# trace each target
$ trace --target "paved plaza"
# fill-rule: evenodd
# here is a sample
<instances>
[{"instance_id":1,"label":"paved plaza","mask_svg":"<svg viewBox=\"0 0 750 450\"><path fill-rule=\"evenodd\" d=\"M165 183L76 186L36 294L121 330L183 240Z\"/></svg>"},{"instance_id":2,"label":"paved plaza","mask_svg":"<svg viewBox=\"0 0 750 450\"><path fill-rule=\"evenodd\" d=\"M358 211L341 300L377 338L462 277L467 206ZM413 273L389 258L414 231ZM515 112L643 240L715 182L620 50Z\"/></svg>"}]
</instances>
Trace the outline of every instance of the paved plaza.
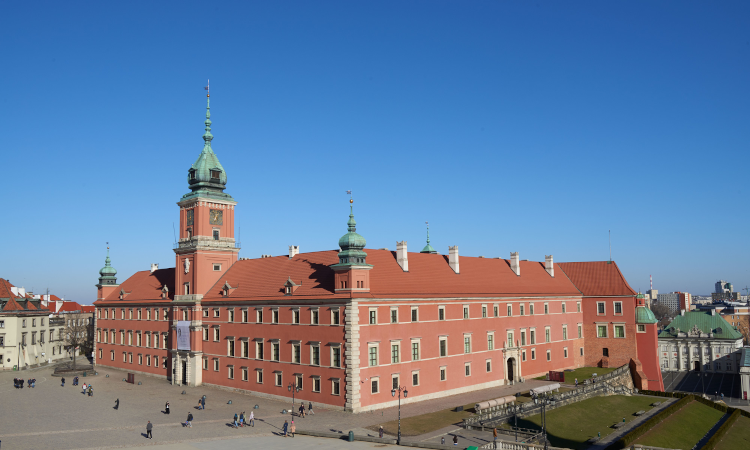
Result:
<instances>
[{"instance_id":1,"label":"paved plaza","mask_svg":"<svg viewBox=\"0 0 750 450\"><path fill-rule=\"evenodd\" d=\"M51 376L52 368L46 367L29 371L0 373L0 393L3 405L0 409L0 441L3 449L36 449L127 448L136 446L169 444L179 446L163 448L217 448L210 445L221 445L228 448L252 441L271 443L277 441L287 449L293 440L277 436L284 422L293 418L280 412L291 407L291 399L287 402L264 399L253 395L208 387L173 386L164 379L136 375L136 382L141 381L142 385L123 383L127 372L102 367L96 376L81 377L80 382L93 383L94 397L81 394L81 386L72 387L72 377L66 377L66 387L60 387L60 378ZM315 405L315 415L304 418L294 417L298 430L332 431L347 434L350 430L359 435L375 435L366 427L397 419L397 407L380 411L356 414L326 409ZM531 380L526 383L514 386L505 386L402 406L402 417L408 417L515 393L546 384L544 381ZM255 411L257 426L233 429L230 425L234 413ZM13 377L37 378L36 388L14 389ZM408 438L412 440L439 440L439 436L455 431L455 426L428 435ZM331 449L336 441L307 437L293 442L323 442ZM192 429L181 426L190 411L195 416ZM145 439L146 425L149 420L153 423L153 440ZM206 410L196 410L198 399L206 394ZM169 400L172 414L164 414L164 406ZM114 410L115 402L119 398L119 410Z\"/></svg>"},{"instance_id":2,"label":"paved plaza","mask_svg":"<svg viewBox=\"0 0 750 450\"><path fill-rule=\"evenodd\" d=\"M720 398L720 394L724 393L724 400L729 406L738 407L745 409L750 406L750 402L742 399L740 374L730 374L688 371L682 372L663 372L663 378L666 391L675 391L695 393L700 395L704 393L712 399Z\"/></svg>"}]
</instances>

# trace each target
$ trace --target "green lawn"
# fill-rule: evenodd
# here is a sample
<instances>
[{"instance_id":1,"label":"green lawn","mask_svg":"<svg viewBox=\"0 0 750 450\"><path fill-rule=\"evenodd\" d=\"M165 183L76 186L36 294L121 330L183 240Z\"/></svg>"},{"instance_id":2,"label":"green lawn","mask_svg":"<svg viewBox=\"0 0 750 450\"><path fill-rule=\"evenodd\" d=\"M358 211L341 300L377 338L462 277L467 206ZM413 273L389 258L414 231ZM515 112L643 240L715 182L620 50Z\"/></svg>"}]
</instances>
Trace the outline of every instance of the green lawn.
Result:
<instances>
[{"instance_id":1,"label":"green lawn","mask_svg":"<svg viewBox=\"0 0 750 450\"><path fill-rule=\"evenodd\" d=\"M606 397L596 397L553 410L547 413L548 435L552 446L575 449L582 449L587 447L586 441L600 433L604 437L615 431L611 426L624 419L628 423L637 417L632 414L640 410L650 411L650 404L657 400L653 397L639 396L608 396ZM541 415L535 415L518 421L519 427L541 429Z\"/></svg>"},{"instance_id":2,"label":"green lawn","mask_svg":"<svg viewBox=\"0 0 750 450\"><path fill-rule=\"evenodd\" d=\"M464 410L460 412L454 412L453 409L448 409L411 417L401 418L401 431L403 436L415 436L434 431L447 426L461 422L463 419L474 415L474 403L464 405ZM368 427L367 428L373 431L378 431L381 424L386 433L391 435L396 436L398 432L398 420L388 422Z\"/></svg>"},{"instance_id":3,"label":"green lawn","mask_svg":"<svg viewBox=\"0 0 750 450\"><path fill-rule=\"evenodd\" d=\"M573 370L572 372L564 372L565 376L565 384L574 384L577 377L580 383L583 383L583 380L591 378L593 373L597 373L598 376L601 376L611 372L618 368L607 368L587 367L584 367ZM543 376L535 379L541 380L545 380L547 376Z\"/></svg>"},{"instance_id":4,"label":"green lawn","mask_svg":"<svg viewBox=\"0 0 750 450\"><path fill-rule=\"evenodd\" d=\"M724 414L717 410L698 402L692 402L674 413L635 442L639 444L668 448L689 450L704 436Z\"/></svg>"},{"instance_id":5,"label":"green lawn","mask_svg":"<svg viewBox=\"0 0 750 450\"><path fill-rule=\"evenodd\" d=\"M716 447L716 450L728 450L745 449L750 448L750 420L742 415L734 424L729 431Z\"/></svg>"}]
</instances>

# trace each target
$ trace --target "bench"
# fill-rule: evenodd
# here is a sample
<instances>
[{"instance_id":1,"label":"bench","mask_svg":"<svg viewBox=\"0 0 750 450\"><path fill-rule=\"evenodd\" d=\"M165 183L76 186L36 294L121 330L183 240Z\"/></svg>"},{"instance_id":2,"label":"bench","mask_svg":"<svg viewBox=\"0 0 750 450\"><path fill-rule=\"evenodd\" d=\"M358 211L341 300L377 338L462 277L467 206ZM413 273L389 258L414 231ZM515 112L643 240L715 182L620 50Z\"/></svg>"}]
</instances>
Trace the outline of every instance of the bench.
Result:
<instances>
[{"instance_id":1,"label":"bench","mask_svg":"<svg viewBox=\"0 0 750 450\"><path fill-rule=\"evenodd\" d=\"M613 425L613 428L617 429L621 427L626 425L626 422L618 422Z\"/></svg>"},{"instance_id":2,"label":"bench","mask_svg":"<svg viewBox=\"0 0 750 450\"><path fill-rule=\"evenodd\" d=\"M602 438L599 437L593 437L586 441L587 444L593 444L597 442Z\"/></svg>"},{"instance_id":3,"label":"bench","mask_svg":"<svg viewBox=\"0 0 750 450\"><path fill-rule=\"evenodd\" d=\"M660 406L662 402L653 402L651 406L655 407Z\"/></svg>"}]
</instances>

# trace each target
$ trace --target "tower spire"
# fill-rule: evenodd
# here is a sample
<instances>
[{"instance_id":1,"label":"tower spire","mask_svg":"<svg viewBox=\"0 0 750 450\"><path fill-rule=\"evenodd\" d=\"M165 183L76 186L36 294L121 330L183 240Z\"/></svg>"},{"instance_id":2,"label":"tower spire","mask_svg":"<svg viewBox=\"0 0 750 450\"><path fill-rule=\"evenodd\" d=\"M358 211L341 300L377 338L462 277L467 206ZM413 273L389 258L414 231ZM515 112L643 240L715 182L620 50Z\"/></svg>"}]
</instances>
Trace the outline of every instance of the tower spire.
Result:
<instances>
[{"instance_id":1,"label":"tower spire","mask_svg":"<svg viewBox=\"0 0 750 450\"><path fill-rule=\"evenodd\" d=\"M419 252L422 253L430 253L435 254L438 252L430 245L429 228L429 223L425 221L427 228L427 235L426 246Z\"/></svg>"},{"instance_id":2,"label":"tower spire","mask_svg":"<svg viewBox=\"0 0 750 450\"><path fill-rule=\"evenodd\" d=\"M203 134L204 144L204 151L212 152L211 145L211 141L213 138L211 131L210 108L210 92L209 88L210 84L210 79L204 89L207 91L207 106L205 126L206 126L204 136Z\"/></svg>"}]
</instances>

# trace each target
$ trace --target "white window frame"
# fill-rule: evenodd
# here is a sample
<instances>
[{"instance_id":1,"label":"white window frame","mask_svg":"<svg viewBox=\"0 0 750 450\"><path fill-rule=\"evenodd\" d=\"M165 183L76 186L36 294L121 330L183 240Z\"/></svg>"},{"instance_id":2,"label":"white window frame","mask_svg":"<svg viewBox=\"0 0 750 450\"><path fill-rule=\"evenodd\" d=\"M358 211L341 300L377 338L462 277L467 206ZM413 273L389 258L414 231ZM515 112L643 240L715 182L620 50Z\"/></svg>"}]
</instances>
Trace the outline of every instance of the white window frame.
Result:
<instances>
[{"instance_id":1,"label":"white window frame","mask_svg":"<svg viewBox=\"0 0 750 450\"><path fill-rule=\"evenodd\" d=\"M368 367L375 367L379 366L379 342L375 342L371 343L368 343L367 347L368 349L367 357L368 363ZM375 350L375 364L372 363L371 354L372 356L372 348L376 349Z\"/></svg>"},{"instance_id":2,"label":"white window frame","mask_svg":"<svg viewBox=\"0 0 750 450\"><path fill-rule=\"evenodd\" d=\"M376 307L372 307L368 308L368 325L377 325L378 323L377 310L379 309Z\"/></svg>"},{"instance_id":3,"label":"white window frame","mask_svg":"<svg viewBox=\"0 0 750 450\"><path fill-rule=\"evenodd\" d=\"M464 373L465 377L470 377L471 375L471 362L465 362L464 365Z\"/></svg>"},{"instance_id":4,"label":"white window frame","mask_svg":"<svg viewBox=\"0 0 750 450\"><path fill-rule=\"evenodd\" d=\"M379 381L380 377L378 376L376 377L370 377L370 390L371 395L375 395L380 393L381 391L381 385ZM375 383L376 388L374 391L372 388L374 383Z\"/></svg>"},{"instance_id":5,"label":"white window frame","mask_svg":"<svg viewBox=\"0 0 750 450\"><path fill-rule=\"evenodd\" d=\"M492 371L492 360L493 359L489 358L485 360L485 363L486 373L491 373Z\"/></svg>"},{"instance_id":6,"label":"white window frame","mask_svg":"<svg viewBox=\"0 0 750 450\"><path fill-rule=\"evenodd\" d=\"M395 324L399 323L398 316L398 307L392 307L391 306L389 315L390 313L389 319L391 324Z\"/></svg>"},{"instance_id":7,"label":"white window frame","mask_svg":"<svg viewBox=\"0 0 750 450\"><path fill-rule=\"evenodd\" d=\"M645 324L637 324L637 333L644 333L646 332L646 328Z\"/></svg>"},{"instance_id":8,"label":"white window frame","mask_svg":"<svg viewBox=\"0 0 750 450\"><path fill-rule=\"evenodd\" d=\"M617 339L624 339L627 337L626 330L626 324L624 323L614 323L613 326L613 337ZM616 331L617 327L621 327L622 329L622 336L620 337L617 336L617 332Z\"/></svg>"},{"instance_id":9,"label":"white window frame","mask_svg":"<svg viewBox=\"0 0 750 450\"><path fill-rule=\"evenodd\" d=\"M448 336L439 336L439 343L438 347L439 353L439 357L447 357L451 354L449 353L448 340ZM442 349L440 343L445 340L445 355L441 354Z\"/></svg>"},{"instance_id":10,"label":"white window frame","mask_svg":"<svg viewBox=\"0 0 750 450\"><path fill-rule=\"evenodd\" d=\"M412 323L420 322L419 321L419 310L418 306L412 306L410 309L410 318Z\"/></svg>"},{"instance_id":11,"label":"white window frame","mask_svg":"<svg viewBox=\"0 0 750 450\"><path fill-rule=\"evenodd\" d=\"M613 301L613 315L617 316L621 316L624 314L623 307L623 302L619 301L615 301L614 303ZM617 308L619 304L620 311L618 314L617 309Z\"/></svg>"},{"instance_id":12,"label":"white window frame","mask_svg":"<svg viewBox=\"0 0 750 450\"><path fill-rule=\"evenodd\" d=\"M447 320L446 319L446 310L445 306L438 306L438 320L441 321Z\"/></svg>"},{"instance_id":13,"label":"white window frame","mask_svg":"<svg viewBox=\"0 0 750 450\"><path fill-rule=\"evenodd\" d=\"M439 381L447 381L447 366L440 366L439 369Z\"/></svg>"},{"instance_id":14,"label":"white window frame","mask_svg":"<svg viewBox=\"0 0 750 450\"><path fill-rule=\"evenodd\" d=\"M597 306L596 315L599 316L606 316L606 302L597 302ZM600 312L600 309L602 310L604 311L602 312ZM600 308L600 306L600 305L603 306Z\"/></svg>"}]
</instances>

